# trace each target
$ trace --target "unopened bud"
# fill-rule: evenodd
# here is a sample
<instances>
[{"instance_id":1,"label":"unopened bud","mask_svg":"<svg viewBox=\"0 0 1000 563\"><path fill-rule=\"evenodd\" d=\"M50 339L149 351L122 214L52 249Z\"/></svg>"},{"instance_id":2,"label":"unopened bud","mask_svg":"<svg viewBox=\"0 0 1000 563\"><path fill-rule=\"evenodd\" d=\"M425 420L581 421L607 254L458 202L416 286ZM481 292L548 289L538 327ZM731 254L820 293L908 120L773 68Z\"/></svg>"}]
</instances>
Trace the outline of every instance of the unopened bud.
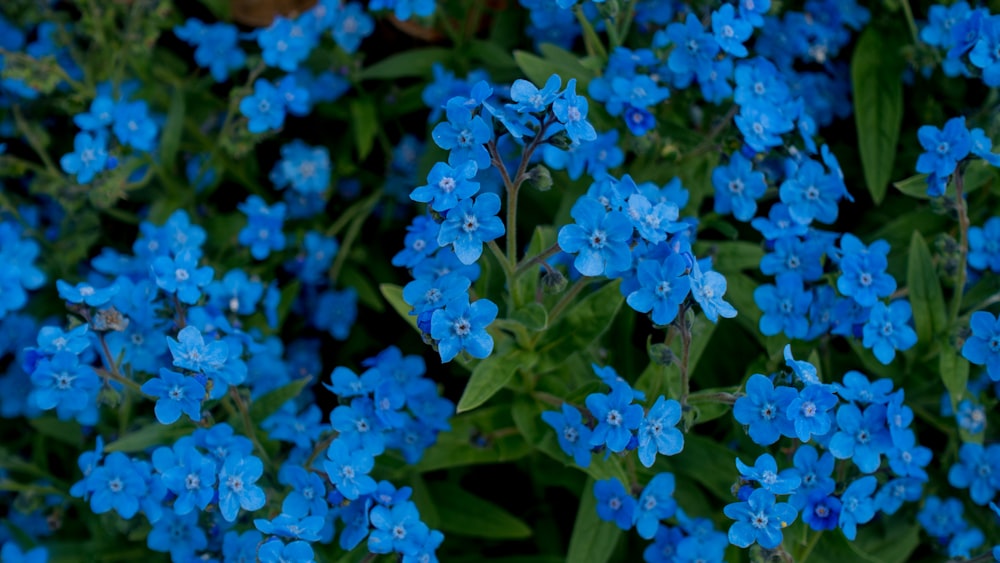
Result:
<instances>
[{"instance_id":1,"label":"unopened bud","mask_svg":"<svg viewBox=\"0 0 1000 563\"><path fill-rule=\"evenodd\" d=\"M558 294L565 290L568 283L564 275L560 272L556 270L547 270L541 277L542 286L544 291L549 294Z\"/></svg>"},{"instance_id":2,"label":"unopened bud","mask_svg":"<svg viewBox=\"0 0 1000 563\"><path fill-rule=\"evenodd\" d=\"M545 192L551 189L553 182L550 170L543 165L537 165L527 172L527 181L531 186L539 191Z\"/></svg>"},{"instance_id":3,"label":"unopened bud","mask_svg":"<svg viewBox=\"0 0 1000 563\"><path fill-rule=\"evenodd\" d=\"M675 356L670 347L663 343L659 343L649 347L649 355L651 361L658 365L665 366L670 366L675 360Z\"/></svg>"}]
</instances>

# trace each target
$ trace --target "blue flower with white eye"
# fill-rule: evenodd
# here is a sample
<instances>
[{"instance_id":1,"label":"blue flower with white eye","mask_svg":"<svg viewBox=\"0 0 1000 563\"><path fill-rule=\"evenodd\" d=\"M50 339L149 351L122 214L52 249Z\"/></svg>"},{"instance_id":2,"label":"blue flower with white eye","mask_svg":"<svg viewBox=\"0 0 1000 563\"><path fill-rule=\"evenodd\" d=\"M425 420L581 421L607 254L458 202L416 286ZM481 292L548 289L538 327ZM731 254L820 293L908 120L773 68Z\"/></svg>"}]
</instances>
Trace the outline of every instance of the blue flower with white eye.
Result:
<instances>
[{"instance_id":1,"label":"blue flower with white eye","mask_svg":"<svg viewBox=\"0 0 1000 563\"><path fill-rule=\"evenodd\" d=\"M468 161L458 166L453 167L443 162L436 163L428 174L427 184L416 188L410 193L410 199L418 202L429 203L433 210L439 212L445 212L455 207L461 201L470 198L480 190L480 183L471 181L476 175L479 169L474 161Z\"/></svg>"},{"instance_id":2,"label":"blue flower with white eye","mask_svg":"<svg viewBox=\"0 0 1000 563\"><path fill-rule=\"evenodd\" d=\"M776 495L790 494L796 490L801 483L801 477L795 469L786 469L778 472L777 463L773 456L765 453L759 456L752 467L747 465L737 458L736 465L741 477L746 480L758 482L764 490Z\"/></svg>"},{"instance_id":3,"label":"blue flower with white eye","mask_svg":"<svg viewBox=\"0 0 1000 563\"><path fill-rule=\"evenodd\" d=\"M578 410L567 403L563 403L561 412L553 411L546 411L542 413L542 419L555 430L560 447L566 454L572 456L576 465L582 468L586 468L590 465L591 457L591 447L590 442L591 430L583 423L582 416Z\"/></svg>"},{"instance_id":4,"label":"blue flower with white eye","mask_svg":"<svg viewBox=\"0 0 1000 563\"><path fill-rule=\"evenodd\" d=\"M503 235L506 231L503 222L497 217L501 204L499 196L492 193L484 193L476 198L462 200L455 207L448 211L437 237L438 246L452 245L455 253L463 264L472 264L478 260L483 250L483 245Z\"/></svg>"},{"instance_id":5,"label":"blue flower with white eye","mask_svg":"<svg viewBox=\"0 0 1000 563\"><path fill-rule=\"evenodd\" d=\"M687 262L680 254L672 254L662 261L648 259L641 262L637 269L637 276L640 287L628 295L627 300L628 305L640 313L650 313L653 323L663 326L673 321L677 314L680 306L690 291L690 281L687 275Z\"/></svg>"},{"instance_id":6,"label":"blue flower with white eye","mask_svg":"<svg viewBox=\"0 0 1000 563\"><path fill-rule=\"evenodd\" d=\"M797 516L797 511L789 503L776 503L775 495L763 489L756 489L750 496L747 501L729 504L724 509L725 516L737 521L731 525L728 534L730 543L742 548L748 547L755 542L767 549L772 549L781 544L783 537L781 530L791 524Z\"/></svg>"},{"instance_id":7,"label":"blue flower with white eye","mask_svg":"<svg viewBox=\"0 0 1000 563\"><path fill-rule=\"evenodd\" d=\"M617 211L609 211L597 200L585 195L577 201L570 213L575 222L561 228L558 235L558 242L563 251L577 255L574 261L574 267L582 274L588 276L604 275L628 269L631 263L631 254L629 244L634 228L627 216Z\"/></svg>"},{"instance_id":8,"label":"blue flower with white eye","mask_svg":"<svg viewBox=\"0 0 1000 563\"><path fill-rule=\"evenodd\" d=\"M908 301L900 300L893 302L887 306L881 302L877 303L872 307L869 319L863 328L863 344L865 348L871 348L876 358L883 364L888 364L894 359L896 351L905 351L912 347L917 341L916 333L909 323L913 311Z\"/></svg>"},{"instance_id":9,"label":"blue flower with white eye","mask_svg":"<svg viewBox=\"0 0 1000 563\"><path fill-rule=\"evenodd\" d=\"M472 357L481 359L489 356L493 349L493 339L486 331L486 327L494 321L498 313L498 305L487 299L479 299L470 304L467 295L463 296L449 303L443 308L434 311L431 321L431 337L437 341L438 349L442 362L449 362L462 351L467 351Z\"/></svg>"},{"instance_id":10,"label":"blue flower with white eye","mask_svg":"<svg viewBox=\"0 0 1000 563\"><path fill-rule=\"evenodd\" d=\"M540 113L545 111L558 96L561 85L561 77L557 74L553 74L546 82L543 88L539 89L529 81L521 79L515 80L510 89L510 97L516 103L509 105L519 113L529 112L534 113Z\"/></svg>"},{"instance_id":11,"label":"blue flower with white eye","mask_svg":"<svg viewBox=\"0 0 1000 563\"><path fill-rule=\"evenodd\" d=\"M576 143L595 140L597 136L595 129L587 120L588 104L586 97L576 95L576 79L570 79L567 84L566 89L561 93L560 97L553 102L552 110L558 121L564 125L567 134L572 142Z\"/></svg>"},{"instance_id":12,"label":"blue flower with white eye","mask_svg":"<svg viewBox=\"0 0 1000 563\"><path fill-rule=\"evenodd\" d=\"M681 417L681 408L679 403L672 399L668 400L661 395L643 418L638 429L638 455L641 463L647 468L652 466L658 453L669 456L679 453L683 448L684 443L683 434L675 427Z\"/></svg>"},{"instance_id":13,"label":"blue flower with white eye","mask_svg":"<svg viewBox=\"0 0 1000 563\"><path fill-rule=\"evenodd\" d=\"M436 144L443 149L450 151L448 162L453 166L463 166L465 162L472 161L481 169L487 169L491 163L491 158L484 144L492 139L492 131L480 115L475 115L465 106L453 99L446 106L447 121L438 124L432 132L432 137Z\"/></svg>"}]
</instances>

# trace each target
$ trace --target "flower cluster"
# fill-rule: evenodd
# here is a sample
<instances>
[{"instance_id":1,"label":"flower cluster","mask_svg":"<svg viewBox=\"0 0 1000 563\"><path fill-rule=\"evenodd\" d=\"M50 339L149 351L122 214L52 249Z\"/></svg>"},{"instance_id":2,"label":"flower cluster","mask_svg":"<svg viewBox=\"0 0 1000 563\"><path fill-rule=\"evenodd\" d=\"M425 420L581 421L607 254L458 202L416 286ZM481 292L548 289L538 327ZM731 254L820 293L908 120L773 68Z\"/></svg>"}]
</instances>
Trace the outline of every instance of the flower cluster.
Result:
<instances>
[{"instance_id":1,"label":"flower cluster","mask_svg":"<svg viewBox=\"0 0 1000 563\"><path fill-rule=\"evenodd\" d=\"M918 445L912 428L913 411L903 403L904 390L893 391L892 380L882 379L873 382L858 371L847 371L841 383L825 384L818 379L815 365L792 358L790 347L785 347L785 359L795 378L796 386L776 385L766 375L754 374L746 381L746 394L734 403L733 414L737 421L746 426L749 435L756 444L771 445L783 437L796 438L802 443L794 451L792 467L779 470L777 460L769 454L760 455L752 467L736 460L741 477L737 488L740 501L727 506L725 514L736 521L729 530L730 542L745 548L755 542L766 548L775 548L782 542L781 530L801 513L803 521L811 528L818 531L840 528L848 539L856 538L858 525L868 522L879 512L889 515L895 514L905 501L918 501L928 477L925 469L933 455L928 448ZM834 494L846 474L856 475L839 494ZM880 480L883 457L892 476L886 481ZM776 501L776 495L790 495L787 503Z\"/></svg>"}]
</instances>

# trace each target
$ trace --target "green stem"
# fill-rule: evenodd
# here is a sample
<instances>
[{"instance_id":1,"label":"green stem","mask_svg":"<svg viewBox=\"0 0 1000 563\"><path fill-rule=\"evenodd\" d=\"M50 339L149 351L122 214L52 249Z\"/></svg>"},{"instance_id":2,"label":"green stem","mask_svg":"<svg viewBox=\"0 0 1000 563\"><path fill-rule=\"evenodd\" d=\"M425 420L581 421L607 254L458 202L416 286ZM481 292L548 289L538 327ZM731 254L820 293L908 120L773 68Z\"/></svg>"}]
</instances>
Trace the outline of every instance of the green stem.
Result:
<instances>
[{"instance_id":1,"label":"green stem","mask_svg":"<svg viewBox=\"0 0 1000 563\"><path fill-rule=\"evenodd\" d=\"M955 176L956 198L956 209L958 216L960 236L959 247L959 262L956 282L950 306L950 321L948 326L953 326L958 317L961 306L966 278L967 259L969 246L968 233L970 226L967 207L964 197L964 183L963 170L959 169Z\"/></svg>"},{"instance_id":2,"label":"green stem","mask_svg":"<svg viewBox=\"0 0 1000 563\"><path fill-rule=\"evenodd\" d=\"M329 278L335 283L345 262L351 248L358 235L363 224L379 201L382 194L382 190L378 189L370 195L361 207L360 211L353 219L345 234L343 242L338 252L329 274Z\"/></svg>"},{"instance_id":3,"label":"green stem","mask_svg":"<svg viewBox=\"0 0 1000 563\"><path fill-rule=\"evenodd\" d=\"M738 111L738 107L735 103L723 117L709 132L703 141L689 152L682 157L687 158L697 156L712 149L715 145L715 140L726 128L735 116Z\"/></svg>"},{"instance_id":4,"label":"green stem","mask_svg":"<svg viewBox=\"0 0 1000 563\"><path fill-rule=\"evenodd\" d=\"M20 106L16 104L12 106L12 111L18 128L24 135L28 143L45 165L46 169L57 177L62 177L60 170L54 163L42 145L40 141L29 127L21 111Z\"/></svg>"},{"instance_id":5,"label":"green stem","mask_svg":"<svg viewBox=\"0 0 1000 563\"><path fill-rule=\"evenodd\" d=\"M246 403L236 387L230 385L229 392L230 396L238 411L246 433L259 453L265 464L271 466L271 460L269 455L264 448L257 435L256 429L250 416L249 410Z\"/></svg>"},{"instance_id":6,"label":"green stem","mask_svg":"<svg viewBox=\"0 0 1000 563\"><path fill-rule=\"evenodd\" d=\"M567 292L553 308L549 314L549 326L552 326L556 320L563 311L575 298L587 284L591 282L594 278L582 277L573 284Z\"/></svg>"},{"instance_id":7,"label":"green stem","mask_svg":"<svg viewBox=\"0 0 1000 563\"><path fill-rule=\"evenodd\" d=\"M921 42L919 38L919 35L912 9L909 0L902 0L901 4L903 8L910 32L912 36L915 45L919 45Z\"/></svg>"},{"instance_id":8,"label":"green stem","mask_svg":"<svg viewBox=\"0 0 1000 563\"><path fill-rule=\"evenodd\" d=\"M557 242L531 259L527 259L518 264L514 272L514 277L519 277L536 265L544 263L548 258L562 251L562 249Z\"/></svg>"},{"instance_id":9,"label":"green stem","mask_svg":"<svg viewBox=\"0 0 1000 563\"><path fill-rule=\"evenodd\" d=\"M691 341L691 328L687 322L686 313L686 308L682 307L678 313L678 318L675 324L681 337L681 361L679 365L679 369L681 378L681 393L679 402L683 411L688 409L688 398L690 394L690 382L689 365Z\"/></svg>"},{"instance_id":10,"label":"green stem","mask_svg":"<svg viewBox=\"0 0 1000 563\"><path fill-rule=\"evenodd\" d=\"M818 543L822 535L822 532L814 532L812 536L802 552L797 559L798 561L805 562Z\"/></svg>"},{"instance_id":11,"label":"green stem","mask_svg":"<svg viewBox=\"0 0 1000 563\"><path fill-rule=\"evenodd\" d=\"M503 270L509 288L512 287L514 271L504 254L495 240L487 242L487 246L492 253Z\"/></svg>"}]
</instances>

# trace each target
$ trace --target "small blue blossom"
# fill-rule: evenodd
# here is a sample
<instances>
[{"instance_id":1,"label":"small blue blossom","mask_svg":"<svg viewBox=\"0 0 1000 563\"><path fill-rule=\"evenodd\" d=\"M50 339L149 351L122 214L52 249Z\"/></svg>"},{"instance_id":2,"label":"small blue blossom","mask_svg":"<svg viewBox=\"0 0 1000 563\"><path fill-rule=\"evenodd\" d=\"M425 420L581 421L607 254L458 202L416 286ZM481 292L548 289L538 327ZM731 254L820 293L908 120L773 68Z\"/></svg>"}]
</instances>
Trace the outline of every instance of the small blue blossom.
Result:
<instances>
[{"instance_id":1,"label":"small blue blossom","mask_svg":"<svg viewBox=\"0 0 1000 563\"><path fill-rule=\"evenodd\" d=\"M797 511L789 503L776 503L774 495L763 489L757 489L752 493L747 501L729 504L724 509L725 516L737 521L729 527L728 537L731 544L745 548L756 542L764 548L772 549L780 545L783 538L781 530L792 523L797 515Z\"/></svg>"}]
</instances>

